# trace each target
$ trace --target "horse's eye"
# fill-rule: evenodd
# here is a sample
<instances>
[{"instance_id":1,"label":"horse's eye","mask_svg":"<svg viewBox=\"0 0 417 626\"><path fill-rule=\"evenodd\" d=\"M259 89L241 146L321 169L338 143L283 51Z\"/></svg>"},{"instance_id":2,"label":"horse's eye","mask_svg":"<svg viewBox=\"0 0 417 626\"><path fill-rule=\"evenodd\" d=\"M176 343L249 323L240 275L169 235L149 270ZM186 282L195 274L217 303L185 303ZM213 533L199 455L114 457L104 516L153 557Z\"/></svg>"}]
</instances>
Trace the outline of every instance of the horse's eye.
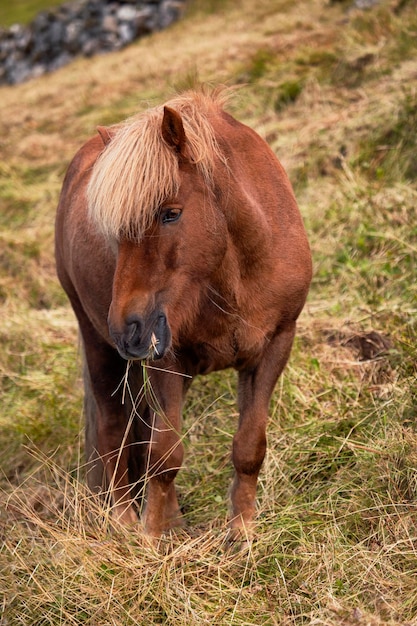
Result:
<instances>
[{"instance_id":1,"label":"horse's eye","mask_svg":"<svg viewBox=\"0 0 417 626\"><path fill-rule=\"evenodd\" d=\"M180 208L174 207L169 207L171 208L164 209L161 215L161 221L163 224L175 222L176 221L180 218L182 211Z\"/></svg>"}]
</instances>

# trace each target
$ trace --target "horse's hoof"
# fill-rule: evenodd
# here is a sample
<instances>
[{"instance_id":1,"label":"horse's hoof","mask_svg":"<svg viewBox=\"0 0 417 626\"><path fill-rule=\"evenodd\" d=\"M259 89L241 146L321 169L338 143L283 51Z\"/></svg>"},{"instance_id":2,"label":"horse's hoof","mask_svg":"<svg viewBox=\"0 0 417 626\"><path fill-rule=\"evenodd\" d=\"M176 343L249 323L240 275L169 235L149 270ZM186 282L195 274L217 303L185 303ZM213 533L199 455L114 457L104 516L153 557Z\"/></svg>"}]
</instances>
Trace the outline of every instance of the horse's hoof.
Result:
<instances>
[{"instance_id":1,"label":"horse's hoof","mask_svg":"<svg viewBox=\"0 0 417 626\"><path fill-rule=\"evenodd\" d=\"M139 522L138 516L135 510L132 505L127 506L120 505L114 506L113 515L113 520L117 523L127 528L131 528L137 526Z\"/></svg>"},{"instance_id":2,"label":"horse's hoof","mask_svg":"<svg viewBox=\"0 0 417 626\"><path fill-rule=\"evenodd\" d=\"M253 540L253 535L250 531L249 533L247 528L243 527L232 527L228 529L226 537L226 544L229 550L234 553L242 553L250 551L252 546Z\"/></svg>"}]
</instances>

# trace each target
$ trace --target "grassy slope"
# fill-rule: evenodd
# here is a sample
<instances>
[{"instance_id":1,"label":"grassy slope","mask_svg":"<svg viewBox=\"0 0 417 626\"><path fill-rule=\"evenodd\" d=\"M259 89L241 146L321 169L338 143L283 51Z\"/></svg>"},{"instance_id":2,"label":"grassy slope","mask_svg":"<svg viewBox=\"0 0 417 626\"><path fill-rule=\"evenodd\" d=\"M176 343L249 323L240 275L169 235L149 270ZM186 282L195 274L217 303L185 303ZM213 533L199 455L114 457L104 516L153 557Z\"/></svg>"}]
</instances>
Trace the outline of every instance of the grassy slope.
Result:
<instances>
[{"instance_id":1,"label":"grassy slope","mask_svg":"<svg viewBox=\"0 0 417 626\"><path fill-rule=\"evenodd\" d=\"M345 12L346 4L320 1L252 0L200 3L184 22L114 55L77 61L60 72L20 86L1 89L0 232L0 362L2 407L0 433L3 502L0 514L3 544L0 553L0 619L11 624L295 624L312 622L324 624L398 624L417 619L416 497L417 439L415 420L416 250L416 124L417 22L413 2L388 2L368 12ZM204 378L193 387L185 412L187 458L178 483L192 533L186 540L168 539L157 550L121 530L109 535L105 511L92 518L88 513L94 506L79 480L82 394L75 322L54 276L52 231L55 207L65 168L78 146L101 124L117 121L195 80L245 85L232 102L231 111L267 138L290 173L309 233L315 262L315 277L291 361L272 401L268 453L259 490L259 539L247 554L230 554L224 550L225 495L230 477L229 450L236 419L233 374ZM362 360L366 332L391 341L377 358Z\"/></svg>"}]
</instances>

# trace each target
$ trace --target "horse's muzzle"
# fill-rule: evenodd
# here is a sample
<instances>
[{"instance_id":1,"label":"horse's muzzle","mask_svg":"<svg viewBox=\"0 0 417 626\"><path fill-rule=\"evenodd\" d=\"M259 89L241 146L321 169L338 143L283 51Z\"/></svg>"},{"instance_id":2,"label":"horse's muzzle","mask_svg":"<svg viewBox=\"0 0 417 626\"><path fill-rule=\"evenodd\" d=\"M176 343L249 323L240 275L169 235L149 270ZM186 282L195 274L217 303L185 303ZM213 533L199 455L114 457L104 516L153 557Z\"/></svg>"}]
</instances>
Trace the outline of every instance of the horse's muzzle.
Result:
<instances>
[{"instance_id":1,"label":"horse's muzzle","mask_svg":"<svg viewBox=\"0 0 417 626\"><path fill-rule=\"evenodd\" d=\"M120 355L127 360L157 360L163 357L169 347L171 340L171 334L165 314L162 312L157 312L146 320L134 314L129 316L126 320L122 332L118 331L109 324L109 332Z\"/></svg>"}]
</instances>

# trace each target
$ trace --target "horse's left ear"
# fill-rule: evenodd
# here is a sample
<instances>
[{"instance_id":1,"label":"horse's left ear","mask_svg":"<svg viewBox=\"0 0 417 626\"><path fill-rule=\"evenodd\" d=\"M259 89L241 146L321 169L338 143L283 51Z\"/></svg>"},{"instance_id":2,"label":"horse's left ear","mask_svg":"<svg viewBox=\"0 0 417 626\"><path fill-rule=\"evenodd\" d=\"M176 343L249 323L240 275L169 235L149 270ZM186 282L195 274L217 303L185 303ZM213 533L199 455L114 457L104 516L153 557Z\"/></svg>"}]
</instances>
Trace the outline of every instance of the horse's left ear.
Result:
<instances>
[{"instance_id":1,"label":"horse's left ear","mask_svg":"<svg viewBox=\"0 0 417 626\"><path fill-rule=\"evenodd\" d=\"M104 145L105 146L110 142L113 136L113 132L107 127L101 126L97 126L97 131L101 138Z\"/></svg>"},{"instance_id":2,"label":"horse's left ear","mask_svg":"<svg viewBox=\"0 0 417 626\"><path fill-rule=\"evenodd\" d=\"M165 142L177 152L180 156L185 157L186 155L186 137L181 117L179 113L173 109L165 106L164 111L161 130L162 130L162 136Z\"/></svg>"}]
</instances>

